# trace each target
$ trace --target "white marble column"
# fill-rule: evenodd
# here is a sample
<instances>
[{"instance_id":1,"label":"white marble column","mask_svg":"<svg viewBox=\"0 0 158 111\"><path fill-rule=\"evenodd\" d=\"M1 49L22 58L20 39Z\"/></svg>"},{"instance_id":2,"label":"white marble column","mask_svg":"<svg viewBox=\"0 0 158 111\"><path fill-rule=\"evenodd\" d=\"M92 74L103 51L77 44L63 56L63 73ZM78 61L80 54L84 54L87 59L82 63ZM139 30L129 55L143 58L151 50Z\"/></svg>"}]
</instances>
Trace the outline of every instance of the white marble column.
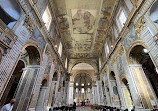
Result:
<instances>
[{"instance_id":1,"label":"white marble column","mask_svg":"<svg viewBox=\"0 0 158 111\"><path fill-rule=\"evenodd\" d=\"M69 87L69 104L73 104L73 100L74 102L73 97L74 87L74 83L72 82L70 82Z\"/></svg>"},{"instance_id":2,"label":"white marble column","mask_svg":"<svg viewBox=\"0 0 158 111\"><path fill-rule=\"evenodd\" d=\"M44 105L45 107L45 101L44 101L46 93L48 88L46 87L42 87L40 90L38 99L36 107L36 111L45 111Z\"/></svg>"}]
</instances>

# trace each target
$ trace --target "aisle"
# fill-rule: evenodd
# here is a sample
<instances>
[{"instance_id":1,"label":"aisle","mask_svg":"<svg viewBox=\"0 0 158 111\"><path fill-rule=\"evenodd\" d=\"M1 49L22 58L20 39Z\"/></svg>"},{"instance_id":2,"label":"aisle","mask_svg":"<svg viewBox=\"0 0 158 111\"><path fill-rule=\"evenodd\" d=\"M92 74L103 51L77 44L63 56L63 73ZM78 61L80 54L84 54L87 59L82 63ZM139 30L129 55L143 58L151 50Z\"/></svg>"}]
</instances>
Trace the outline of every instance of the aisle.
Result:
<instances>
[{"instance_id":1,"label":"aisle","mask_svg":"<svg viewBox=\"0 0 158 111\"><path fill-rule=\"evenodd\" d=\"M77 107L76 111L94 111L89 107Z\"/></svg>"}]
</instances>

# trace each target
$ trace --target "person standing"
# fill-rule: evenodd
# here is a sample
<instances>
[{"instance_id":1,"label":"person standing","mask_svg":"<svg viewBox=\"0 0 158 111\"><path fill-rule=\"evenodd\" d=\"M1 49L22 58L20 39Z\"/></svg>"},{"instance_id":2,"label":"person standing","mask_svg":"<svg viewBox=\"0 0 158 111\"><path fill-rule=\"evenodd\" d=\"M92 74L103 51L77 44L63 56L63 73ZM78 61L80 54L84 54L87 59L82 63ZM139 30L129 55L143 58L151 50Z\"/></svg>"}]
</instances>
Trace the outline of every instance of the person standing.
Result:
<instances>
[{"instance_id":1,"label":"person standing","mask_svg":"<svg viewBox=\"0 0 158 111\"><path fill-rule=\"evenodd\" d=\"M76 111L76 102L74 102L73 105L73 111Z\"/></svg>"},{"instance_id":2,"label":"person standing","mask_svg":"<svg viewBox=\"0 0 158 111\"><path fill-rule=\"evenodd\" d=\"M11 99L10 103L7 104L3 106L1 110L0 111L12 111L13 105L16 101L16 99Z\"/></svg>"}]
</instances>

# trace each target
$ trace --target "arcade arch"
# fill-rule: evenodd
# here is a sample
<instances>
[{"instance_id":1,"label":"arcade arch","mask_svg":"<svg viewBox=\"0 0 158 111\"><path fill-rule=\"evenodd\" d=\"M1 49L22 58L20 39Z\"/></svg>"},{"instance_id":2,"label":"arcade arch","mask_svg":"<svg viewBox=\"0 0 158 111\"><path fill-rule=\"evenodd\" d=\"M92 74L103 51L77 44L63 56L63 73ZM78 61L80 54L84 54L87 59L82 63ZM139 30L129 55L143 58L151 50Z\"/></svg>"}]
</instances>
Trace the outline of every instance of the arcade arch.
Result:
<instances>
[{"instance_id":1,"label":"arcade arch","mask_svg":"<svg viewBox=\"0 0 158 111\"><path fill-rule=\"evenodd\" d=\"M133 106L132 105L132 99L131 92L130 91L128 82L126 78L123 78L121 82L121 84L122 82L121 87L123 94L123 95L125 102L124 100L125 104L126 109L127 108L131 108L131 110Z\"/></svg>"},{"instance_id":2,"label":"arcade arch","mask_svg":"<svg viewBox=\"0 0 158 111\"><path fill-rule=\"evenodd\" d=\"M57 90L57 86L58 76L58 72L56 70L53 75L52 82L52 91L51 95L52 93L52 98L50 99L50 103L51 105L49 106L53 106L55 102L55 95Z\"/></svg>"},{"instance_id":3,"label":"arcade arch","mask_svg":"<svg viewBox=\"0 0 158 111\"><path fill-rule=\"evenodd\" d=\"M152 59L148 53L148 48L147 50L145 46L138 44L131 47L131 49L129 51L129 56L128 54L129 62L128 60L129 64L130 70L132 74L134 80L137 88L138 90L141 94L141 98L145 99L142 101L143 107L147 109L156 106L157 102L158 94L158 83L157 78L158 80L158 75L156 69L157 69L154 64L152 60ZM150 102L149 100L150 98Z\"/></svg>"},{"instance_id":4,"label":"arcade arch","mask_svg":"<svg viewBox=\"0 0 158 111\"><path fill-rule=\"evenodd\" d=\"M111 102L113 106L119 106L120 104L120 98L118 92L117 82L116 81L115 74L112 70L109 75L110 88L109 86L111 93L112 91L111 96Z\"/></svg>"},{"instance_id":5,"label":"arcade arch","mask_svg":"<svg viewBox=\"0 0 158 111\"><path fill-rule=\"evenodd\" d=\"M5 104L9 103L11 99L15 97L16 93L16 91L18 88L18 84L20 83L20 79L22 79L21 76L22 78L23 69L26 67L24 62L21 60L19 60L15 69L9 81L9 83L8 83L6 88L1 99L0 106L1 107Z\"/></svg>"},{"instance_id":6,"label":"arcade arch","mask_svg":"<svg viewBox=\"0 0 158 111\"><path fill-rule=\"evenodd\" d=\"M20 59L24 62L25 66L26 67L22 70L21 75L20 81L18 82L18 86L16 90L16 93L14 94L14 98L18 99L17 100L16 104L14 105L13 110L21 110L22 107L23 111L25 108L26 110L29 104L29 102L26 102L25 105L21 106L19 105L22 104L25 102L25 99L22 101L21 102L21 98L30 98L32 94L31 94L34 89L35 88L30 86L34 86L34 85L36 82L38 76L37 76L40 69L41 58L41 54L37 46L33 45L26 44L23 48L22 53ZM26 95L23 95L24 92L29 94ZM31 100L26 100L29 101Z\"/></svg>"}]
</instances>

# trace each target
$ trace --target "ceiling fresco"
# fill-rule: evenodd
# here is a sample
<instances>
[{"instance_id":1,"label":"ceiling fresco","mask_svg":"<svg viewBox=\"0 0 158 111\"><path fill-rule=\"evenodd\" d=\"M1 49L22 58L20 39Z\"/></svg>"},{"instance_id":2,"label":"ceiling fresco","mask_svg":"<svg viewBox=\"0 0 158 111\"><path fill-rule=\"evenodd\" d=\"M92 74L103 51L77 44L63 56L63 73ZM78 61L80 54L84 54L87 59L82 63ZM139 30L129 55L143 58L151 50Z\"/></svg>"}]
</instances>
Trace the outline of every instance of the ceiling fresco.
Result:
<instances>
[{"instance_id":1,"label":"ceiling fresco","mask_svg":"<svg viewBox=\"0 0 158 111\"><path fill-rule=\"evenodd\" d=\"M72 10L72 21L73 33L76 34L84 34L93 33L94 29L95 22L95 18L94 15L92 15L90 11L82 10L75 10L77 11Z\"/></svg>"},{"instance_id":2,"label":"ceiling fresco","mask_svg":"<svg viewBox=\"0 0 158 111\"><path fill-rule=\"evenodd\" d=\"M105 34L111 19L111 16L113 12L118 0L67 0L53 0L55 12L59 26L64 45L64 49L67 55L70 59L90 59L88 58L94 59L98 58L98 56L102 53L102 49L104 45L105 38Z\"/></svg>"}]
</instances>

